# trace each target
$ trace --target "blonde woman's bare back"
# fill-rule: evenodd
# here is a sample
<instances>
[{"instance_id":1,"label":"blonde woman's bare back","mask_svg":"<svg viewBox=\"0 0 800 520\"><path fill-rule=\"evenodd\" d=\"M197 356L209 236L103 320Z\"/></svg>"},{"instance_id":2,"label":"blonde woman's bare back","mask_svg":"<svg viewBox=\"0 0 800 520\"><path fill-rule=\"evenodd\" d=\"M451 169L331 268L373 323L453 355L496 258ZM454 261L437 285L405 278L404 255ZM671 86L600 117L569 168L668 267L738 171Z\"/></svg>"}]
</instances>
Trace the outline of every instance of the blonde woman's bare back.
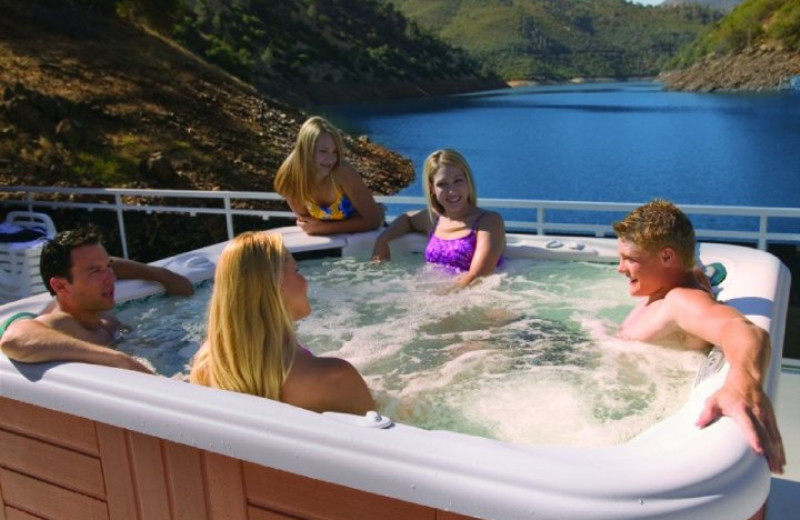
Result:
<instances>
[{"instance_id":1,"label":"blonde woman's bare back","mask_svg":"<svg viewBox=\"0 0 800 520\"><path fill-rule=\"evenodd\" d=\"M298 346L291 370L281 389L281 401L296 406L317 412L330 411L349 413L362 415L374 408L374 401L362 377L350 363L342 359L327 357L318 357Z\"/></svg>"}]
</instances>

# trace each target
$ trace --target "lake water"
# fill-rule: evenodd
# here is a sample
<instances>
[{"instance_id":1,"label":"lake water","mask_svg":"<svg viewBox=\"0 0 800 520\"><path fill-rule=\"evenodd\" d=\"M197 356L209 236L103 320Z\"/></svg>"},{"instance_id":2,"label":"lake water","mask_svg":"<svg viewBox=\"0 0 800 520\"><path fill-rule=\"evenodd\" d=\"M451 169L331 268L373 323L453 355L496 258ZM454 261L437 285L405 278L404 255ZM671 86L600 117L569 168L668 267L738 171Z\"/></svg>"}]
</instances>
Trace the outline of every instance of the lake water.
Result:
<instances>
[{"instance_id":1,"label":"lake water","mask_svg":"<svg viewBox=\"0 0 800 520\"><path fill-rule=\"evenodd\" d=\"M420 173L425 157L436 148L452 147L462 152L473 168L480 197L641 203L658 195L680 204L792 207L800 206L800 92L734 93L692 93L663 91L660 84L648 82L529 87L434 98L327 106L319 110L339 126L353 134L366 134L374 141L412 159L418 175L417 180L400 194L421 195Z\"/></svg>"}]
</instances>

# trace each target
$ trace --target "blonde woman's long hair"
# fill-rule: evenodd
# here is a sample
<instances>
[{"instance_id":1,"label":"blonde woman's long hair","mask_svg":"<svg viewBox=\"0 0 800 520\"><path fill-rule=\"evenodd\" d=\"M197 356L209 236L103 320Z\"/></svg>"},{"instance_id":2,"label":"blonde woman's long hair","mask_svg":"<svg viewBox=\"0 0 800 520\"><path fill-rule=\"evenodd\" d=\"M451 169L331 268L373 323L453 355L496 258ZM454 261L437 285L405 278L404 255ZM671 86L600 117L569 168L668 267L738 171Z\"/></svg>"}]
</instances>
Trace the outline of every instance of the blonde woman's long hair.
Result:
<instances>
[{"instance_id":1,"label":"blonde woman's long hair","mask_svg":"<svg viewBox=\"0 0 800 520\"><path fill-rule=\"evenodd\" d=\"M477 190L471 169L465 158L457 151L450 149L441 149L434 152L428 156L424 164L423 173L423 185L430 215L433 221L434 212L440 215L444 214L444 207L436 200L435 193L433 186L433 179L436 173L442 166L447 165L459 168L464 173L468 186L468 202L477 208Z\"/></svg>"},{"instance_id":2,"label":"blonde woman's long hair","mask_svg":"<svg viewBox=\"0 0 800 520\"><path fill-rule=\"evenodd\" d=\"M219 259L214 279L214 287L208 310L207 348L201 350L193 363L190 379L193 383L279 400L281 388L291 367L296 344L294 324L281 293L282 276L286 252L280 233L247 232L239 235L225 247Z\"/></svg>"},{"instance_id":3,"label":"blonde woman's long hair","mask_svg":"<svg viewBox=\"0 0 800 520\"><path fill-rule=\"evenodd\" d=\"M312 195L315 184L315 176L316 168L314 150L317 140L324 132L331 135L337 149L338 157L333 169L337 168L341 162L344 148L340 132L327 120L317 115L308 119L300 128L294 148L278 169L274 183L274 189L285 198L299 201L316 203Z\"/></svg>"}]
</instances>

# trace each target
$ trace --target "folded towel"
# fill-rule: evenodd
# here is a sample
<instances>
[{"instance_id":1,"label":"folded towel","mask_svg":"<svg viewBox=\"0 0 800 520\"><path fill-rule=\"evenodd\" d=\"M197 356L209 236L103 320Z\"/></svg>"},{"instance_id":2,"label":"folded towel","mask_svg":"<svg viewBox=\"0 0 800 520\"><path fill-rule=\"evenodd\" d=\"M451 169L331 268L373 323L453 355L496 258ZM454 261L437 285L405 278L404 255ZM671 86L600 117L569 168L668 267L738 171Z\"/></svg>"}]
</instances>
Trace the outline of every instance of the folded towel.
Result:
<instances>
[{"instance_id":1,"label":"folded towel","mask_svg":"<svg viewBox=\"0 0 800 520\"><path fill-rule=\"evenodd\" d=\"M0 243L12 243L29 242L43 238L46 236L46 230L42 227L36 226L28 228L8 223L2 223L0 226Z\"/></svg>"}]
</instances>

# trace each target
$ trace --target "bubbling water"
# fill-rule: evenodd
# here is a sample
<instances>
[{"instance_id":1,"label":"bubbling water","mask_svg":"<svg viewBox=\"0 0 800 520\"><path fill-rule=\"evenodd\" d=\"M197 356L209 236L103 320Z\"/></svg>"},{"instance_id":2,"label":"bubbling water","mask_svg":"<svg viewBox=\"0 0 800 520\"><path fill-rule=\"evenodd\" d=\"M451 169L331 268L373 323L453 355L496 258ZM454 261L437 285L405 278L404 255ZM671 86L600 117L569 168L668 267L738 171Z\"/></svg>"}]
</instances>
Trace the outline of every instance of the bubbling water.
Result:
<instances>
[{"instance_id":1,"label":"bubbling water","mask_svg":"<svg viewBox=\"0 0 800 520\"><path fill-rule=\"evenodd\" d=\"M115 316L124 324L116 348L139 359L160 375L177 379L188 379L189 363L204 340L206 332L207 307L213 286L210 280L197 287L193 296L188 298L168 298L160 295L118 304Z\"/></svg>"},{"instance_id":2,"label":"bubbling water","mask_svg":"<svg viewBox=\"0 0 800 520\"><path fill-rule=\"evenodd\" d=\"M308 277L312 315L299 324L299 336L316 354L343 357L358 366L384 413L398 421L430 429L444 429L518 443L574 445L605 445L623 442L675 412L686 400L704 355L618 339L613 334L632 305L624 278L614 271L614 265L595 263L510 260L503 271L483 279L467 290L451 291L453 274L424 264L419 256L407 256L378 266L352 258L303 262L302 273Z\"/></svg>"},{"instance_id":3,"label":"bubbling water","mask_svg":"<svg viewBox=\"0 0 800 520\"><path fill-rule=\"evenodd\" d=\"M612 335L632 305L624 280L610 264L524 260L510 260L502 271L485 278L466 290L451 291L454 274L425 264L419 255L406 255L380 265L352 258L306 260L298 265L308 280L312 315L298 323L298 339L317 355L342 357L352 362L366 379L382 413L401 423L478 435L509 442L590 446L622 443L677 410L687 399L695 373L703 360L702 354L619 340ZM209 283L189 299L161 299L121 310L117 317L133 326L120 344L120 349L149 362L160 375L185 379L190 359L204 339L206 307L211 288Z\"/></svg>"}]
</instances>

